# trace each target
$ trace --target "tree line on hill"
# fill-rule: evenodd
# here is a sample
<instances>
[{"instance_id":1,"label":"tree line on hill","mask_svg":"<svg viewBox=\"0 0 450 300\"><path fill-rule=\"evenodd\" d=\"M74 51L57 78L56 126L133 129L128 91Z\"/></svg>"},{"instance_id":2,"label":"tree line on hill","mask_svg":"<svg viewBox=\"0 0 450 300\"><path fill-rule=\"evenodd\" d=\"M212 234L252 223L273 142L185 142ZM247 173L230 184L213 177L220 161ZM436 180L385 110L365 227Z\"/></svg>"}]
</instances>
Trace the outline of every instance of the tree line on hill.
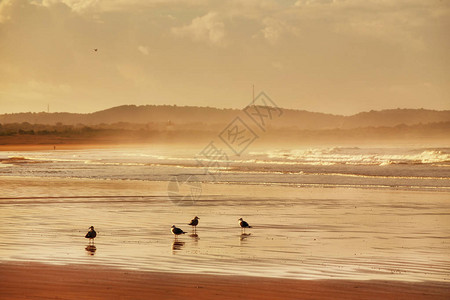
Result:
<instances>
[{"instance_id":1,"label":"tree line on hill","mask_svg":"<svg viewBox=\"0 0 450 300\"><path fill-rule=\"evenodd\" d=\"M0 114L0 124L18 123L43 124L53 125L60 124L77 126L81 124L88 126L103 124L123 124L125 130L130 123L139 124L171 124L189 126L196 124L203 126L212 126L216 128L229 123L237 116L244 113L239 109L221 109L209 107L194 107L161 105L157 106L153 105L136 106L132 105L125 105L87 114L65 113L26 113ZM282 109L282 116L271 121L271 126L278 128L292 128L300 130L343 129L348 129L364 127L396 126L402 124L408 125L446 122L450 122L450 111L440 111L421 109L398 109L363 112L349 116L336 115L289 109Z\"/></svg>"}]
</instances>

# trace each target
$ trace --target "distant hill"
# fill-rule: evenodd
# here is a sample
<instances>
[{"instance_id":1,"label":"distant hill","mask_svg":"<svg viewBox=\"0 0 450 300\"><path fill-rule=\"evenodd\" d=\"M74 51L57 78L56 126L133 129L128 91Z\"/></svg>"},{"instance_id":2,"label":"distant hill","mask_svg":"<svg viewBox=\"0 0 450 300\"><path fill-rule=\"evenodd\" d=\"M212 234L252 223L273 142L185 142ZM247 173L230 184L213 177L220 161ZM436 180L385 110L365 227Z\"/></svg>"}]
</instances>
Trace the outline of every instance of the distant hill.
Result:
<instances>
[{"instance_id":1,"label":"distant hill","mask_svg":"<svg viewBox=\"0 0 450 300\"><path fill-rule=\"evenodd\" d=\"M179 125L188 124L220 125L229 123L237 116L242 114L242 110L232 109L222 109L207 107L174 106L162 105L158 106L152 105L139 106L131 105L126 105L86 114L66 113L26 113L0 114L0 124L16 123L45 124L53 125L59 123L66 125L90 125L125 123L144 124L167 123ZM424 124L450 121L450 110L440 111L421 109L399 109L363 112L350 116L346 116L312 112L301 110L283 109L283 115L270 123L273 128L288 128L304 130L338 129L348 129L366 127L375 127L405 125Z\"/></svg>"},{"instance_id":2,"label":"distant hill","mask_svg":"<svg viewBox=\"0 0 450 300\"><path fill-rule=\"evenodd\" d=\"M421 109L394 109L390 110L374 111L367 112L363 112L347 117L342 125L343 128L370 127L387 126L396 126L402 124L408 125L419 124L424 124L438 122L446 122L450 121L450 111L440 111Z\"/></svg>"}]
</instances>

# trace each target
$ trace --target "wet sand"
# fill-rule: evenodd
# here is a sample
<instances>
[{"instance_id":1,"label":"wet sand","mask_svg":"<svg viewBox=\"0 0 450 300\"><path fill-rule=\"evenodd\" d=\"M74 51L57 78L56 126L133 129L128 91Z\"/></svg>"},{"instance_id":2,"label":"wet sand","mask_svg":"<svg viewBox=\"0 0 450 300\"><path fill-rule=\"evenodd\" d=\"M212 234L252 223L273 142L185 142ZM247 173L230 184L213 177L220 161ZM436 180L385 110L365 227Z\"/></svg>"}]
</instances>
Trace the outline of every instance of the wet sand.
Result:
<instances>
[{"instance_id":1,"label":"wet sand","mask_svg":"<svg viewBox=\"0 0 450 300\"><path fill-rule=\"evenodd\" d=\"M122 270L98 266L91 266L69 265L61 266L32 263L15 264L11 263L2 263L0 267L0 299L158 299L235 299L241 297L248 299L402 299L450 299L450 284L431 282L409 283L390 281L313 280L300 280L235 276L203 275L193 275Z\"/></svg>"},{"instance_id":2,"label":"wet sand","mask_svg":"<svg viewBox=\"0 0 450 300\"><path fill-rule=\"evenodd\" d=\"M96 163L70 164L47 162L49 169L41 170L32 166L35 162L14 164L14 168L6 168L0 182L0 299L229 299L234 298L257 299L450 299L449 222L450 207L447 191L382 188L319 187L264 184L202 183L202 196L194 202L180 203L178 198L169 197L167 177L155 177L151 180L118 180L137 173L163 175L165 168L148 165L137 168L120 167L126 177L110 175L106 181L100 174L111 169L102 165L99 172L85 173L93 177L69 178L75 173L98 168ZM93 250L84 237L90 225L94 225L98 233ZM242 235L237 223L238 217L243 217L254 227ZM173 223L190 232L175 240L170 232ZM195 235L186 224L195 214L201 218ZM181 197L193 191L188 186L181 186L176 194ZM69 160L79 154L68 152L61 157ZM77 172L65 174L67 165ZM37 177L44 170L47 177ZM58 174L66 177L56 178L51 174ZM191 169L180 167L182 173Z\"/></svg>"},{"instance_id":3,"label":"wet sand","mask_svg":"<svg viewBox=\"0 0 450 300\"><path fill-rule=\"evenodd\" d=\"M268 277L305 280L375 280L419 282L424 281L449 282L448 242L448 202L442 193L394 191L378 191L355 189L325 189L213 184L203 184L203 196L192 206L177 206L167 196L167 182L158 182L76 179L1 177L0 182L0 261L5 263L30 261L51 264L81 264L150 272ZM201 220L196 235L189 233L175 241L170 231L171 223L191 232L186 223L196 214ZM90 225L94 225L98 233L95 252L86 249L87 242L84 237ZM241 215L254 227L242 235L236 221ZM254 196L246 197L250 190ZM283 218L283 224L279 224L279 218Z\"/></svg>"}]
</instances>

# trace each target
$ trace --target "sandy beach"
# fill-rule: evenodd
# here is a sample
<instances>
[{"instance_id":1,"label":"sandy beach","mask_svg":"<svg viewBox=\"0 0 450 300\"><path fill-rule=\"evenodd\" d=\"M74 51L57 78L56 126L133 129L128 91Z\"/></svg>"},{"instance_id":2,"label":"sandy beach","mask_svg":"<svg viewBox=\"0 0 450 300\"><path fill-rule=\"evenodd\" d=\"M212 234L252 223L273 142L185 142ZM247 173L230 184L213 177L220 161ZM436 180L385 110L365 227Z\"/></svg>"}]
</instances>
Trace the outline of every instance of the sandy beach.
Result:
<instances>
[{"instance_id":1,"label":"sandy beach","mask_svg":"<svg viewBox=\"0 0 450 300\"><path fill-rule=\"evenodd\" d=\"M69 265L63 266L28 263L16 264L3 262L0 266L0 299L173 299L235 299L241 297L248 299L401 299L448 299L450 295L450 285L446 283L427 282L419 283L408 283L388 281L308 280L298 280L236 276L201 275L195 274L178 274L121 270L99 266L91 266Z\"/></svg>"},{"instance_id":2,"label":"sandy beach","mask_svg":"<svg viewBox=\"0 0 450 300\"><path fill-rule=\"evenodd\" d=\"M348 174L348 166L341 167L339 163L323 166L294 163L278 156L300 156L297 152L275 152L270 155L254 153L235 162L235 168L223 174L219 182L202 182L202 195L193 202L182 203L168 196L171 175L194 174L201 176L201 169L192 166L187 154L159 152L155 149L127 149L84 149L57 151L3 151L0 173L0 299L232 299L242 297L246 299L448 299L450 294L448 248L448 216L450 209L448 202L448 180L441 166L408 164L384 164L384 160L417 161L417 157L430 158L430 153L439 158L445 154L420 149L401 157L393 150L386 154L380 150L373 155L370 149L316 149L319 160L353 159L357 161ZM95 225L98 235L93 250L84 237L90 225ZM169 230L173 223L189 233L175 239ZM243 233L236 222L241 216L254 227ZM195 235L187 224L195 216L200 216L200 223ZM177 195L183 196L193 191L189 187L181 185ZM321 169L323 173L308 173L309 168ZM378 164L368 166L364 163L369 158ZM394 171L400 176L385 176ZM255 157L265 164L253 163Z\"/></svg>"}]
</instances>

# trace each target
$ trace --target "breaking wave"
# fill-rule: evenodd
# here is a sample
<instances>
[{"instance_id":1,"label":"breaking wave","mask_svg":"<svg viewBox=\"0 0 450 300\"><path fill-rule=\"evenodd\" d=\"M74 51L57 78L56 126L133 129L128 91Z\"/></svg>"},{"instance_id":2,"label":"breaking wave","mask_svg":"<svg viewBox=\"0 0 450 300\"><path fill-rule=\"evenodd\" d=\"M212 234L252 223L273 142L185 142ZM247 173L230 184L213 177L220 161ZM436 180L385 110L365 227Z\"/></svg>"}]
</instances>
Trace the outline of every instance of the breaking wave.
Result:
<instances>
[{"instance_id":1,"label":"breaking wave","mask_svg":"<svg viewBox=\"0 0 450 300\"><path fill-rule=\"evenodd\" d=\"M410 153L403 153L402 149L362 149L355 147L350 148L340 147L332 147L334 148L275 150L264 152L250 152L250 155L258 157L267 162L272 161L276 163L287 163L319 165L352 164L350 165L377 165L382 166L394 164L439 164L443 165L450 164L450 152L448 148L442 149L421 149L407 151Z\"/></svg>"}]
</instances>

